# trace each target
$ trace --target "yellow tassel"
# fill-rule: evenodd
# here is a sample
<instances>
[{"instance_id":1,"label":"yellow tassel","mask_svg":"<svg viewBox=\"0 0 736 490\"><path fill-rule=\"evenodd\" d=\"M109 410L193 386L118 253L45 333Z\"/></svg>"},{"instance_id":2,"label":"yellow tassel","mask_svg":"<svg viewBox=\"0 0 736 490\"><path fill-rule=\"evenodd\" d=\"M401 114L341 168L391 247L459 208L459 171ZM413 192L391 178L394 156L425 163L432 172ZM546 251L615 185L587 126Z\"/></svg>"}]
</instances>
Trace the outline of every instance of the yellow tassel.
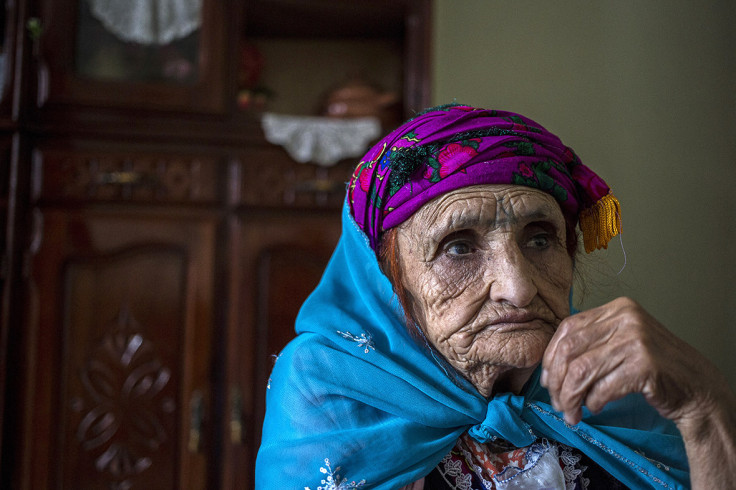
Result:
<instances>
[{"instance_id":1,"label":"yellow tassel","mask_svg":"<svg viewBox=\"0 0 736 490\"><path fill-rule=\"evenodd\" d=\"M580 215L580 226L583 236L583 240L586 253L602 248L607 248L607 245L612 238L620 233L621 229L621 214L619 200L612 194L610 193L604 196L591 207L582 211Z\"/></svg>"}]
</instances>

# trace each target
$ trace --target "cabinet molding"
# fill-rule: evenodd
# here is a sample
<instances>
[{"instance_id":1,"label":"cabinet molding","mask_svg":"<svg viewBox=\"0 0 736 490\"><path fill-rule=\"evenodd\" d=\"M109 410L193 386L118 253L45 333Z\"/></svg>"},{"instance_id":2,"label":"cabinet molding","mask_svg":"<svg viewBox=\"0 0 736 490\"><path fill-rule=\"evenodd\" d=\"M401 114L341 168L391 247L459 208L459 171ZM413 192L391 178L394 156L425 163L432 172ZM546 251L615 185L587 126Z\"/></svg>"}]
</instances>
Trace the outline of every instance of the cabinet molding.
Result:
<instances>
[{"instance_id":1,"label":"cabinet molding","mask_svg":"<svg viewBox=\"0 0 736 490\"><path fill-rule=\"evenodd\" d=\"M34 151L34 163L41 178L37 198L46 201L124 201L159 203L214 203L223 198L218 193L219 184L217 159L213 157L166 153L86 152L49 149Z\"/></svg>"}]
</instances>

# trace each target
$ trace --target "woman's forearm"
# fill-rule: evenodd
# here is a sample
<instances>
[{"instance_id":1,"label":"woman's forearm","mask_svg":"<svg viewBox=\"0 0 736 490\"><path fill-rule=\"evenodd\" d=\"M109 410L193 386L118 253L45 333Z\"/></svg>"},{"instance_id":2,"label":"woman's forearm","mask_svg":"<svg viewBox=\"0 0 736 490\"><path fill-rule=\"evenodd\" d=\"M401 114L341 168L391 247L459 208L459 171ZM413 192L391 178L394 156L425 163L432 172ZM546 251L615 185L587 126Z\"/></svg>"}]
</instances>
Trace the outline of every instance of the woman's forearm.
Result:
<instances>
[{"instance_id":1,"label":"woman's forearm","mask_svg":"<svg viewBox=\"0 0 736 490\"><path fill-rule=\"evenodd\" d=\"M691 475L692 489L736 489L736 397L730 390L726 389L709 407L703 407L708 416L681 421L678 425L684 439Z\"/></svg>"}]
</instances>

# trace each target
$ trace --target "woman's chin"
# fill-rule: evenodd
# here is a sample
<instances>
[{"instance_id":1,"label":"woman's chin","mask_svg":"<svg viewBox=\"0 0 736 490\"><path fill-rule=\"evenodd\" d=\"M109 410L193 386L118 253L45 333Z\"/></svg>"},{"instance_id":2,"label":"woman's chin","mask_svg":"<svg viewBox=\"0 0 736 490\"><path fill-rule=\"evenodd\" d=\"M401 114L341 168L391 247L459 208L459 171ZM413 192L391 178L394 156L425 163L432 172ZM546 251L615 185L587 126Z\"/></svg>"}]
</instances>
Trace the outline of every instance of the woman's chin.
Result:
<instances>
[{"instance_id":1,"label":"woman's chin","mask_svg":"<svg viewBox=\"0 0 736 490\"><path fill-rule=\"evenodd\" d=\"M497 342L478 345L473 356L476 360L473 364L473 369L465 374L483 396L487 398L497 393L508 392L519 393L543 358L545 350L551 338L551 334L538 330L527 332L516 332L508 338L502 339L496 337Z\"/></svg>"},{"instance_id":2,"label":"woman's chin","mask_svg":"<svg viewBox=\"0 0 736 490\"><path fill-rule=\"evenodd\" d=\"M541 361L545 351L552 337L552 333L545 330L533 330L529 331L512 332L504 335L502 339L494 335L493 342L483 342L479 344L474 357L482 362L494 364L507 369L534 369Z\"/></svg>"}]
</instances>

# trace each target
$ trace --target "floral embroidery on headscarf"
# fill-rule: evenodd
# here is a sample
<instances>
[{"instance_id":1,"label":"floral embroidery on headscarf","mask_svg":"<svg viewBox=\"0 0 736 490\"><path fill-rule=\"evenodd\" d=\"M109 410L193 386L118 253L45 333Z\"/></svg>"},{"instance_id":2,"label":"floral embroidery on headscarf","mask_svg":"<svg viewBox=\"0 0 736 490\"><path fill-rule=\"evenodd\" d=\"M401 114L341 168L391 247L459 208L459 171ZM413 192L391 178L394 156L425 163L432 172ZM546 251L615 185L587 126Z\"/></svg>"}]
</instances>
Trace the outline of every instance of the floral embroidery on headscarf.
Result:
<instances>
[{"instance_id":1,"label":"floral embroidery on headscarf","mask_svg":"<svg viewBox=\"0 0 736 490\"><path fill-rule=\"evenodd\" d=\"M512 115L504 118L506 120L513 123L512 129L519 131L528 131L540 133L543 131L539 128L528 124L521 116L517 115Z\"/></svg>"},{"instance_id":2,"label":"floral embroidery on headscarf","mask_svg":"<svg viewBox=\"0 0 736 490\"><path fill-rule=\"evenodd\" d=\"M561 202L566 201L568 197L566 189L558 184L549 174L549 170L553 167L561 172L568 173L562 166L551 160L547 160L542 162L533 162L529 165L525 164L521 164L518 172L513 173L512 183L516 185L522 185L539 189L551 194L557 201Z\"/></svg>"},{"instance_id":3,"label":"floral embroidery on headscarf","mask_svg":"<svg viewBox=\"0 0 736 490\"><path fill-rule=\"evenodd\" d=\"M427 168L423 178L435 183L446 177L456 171L462 171L462 167L478 153L478 146L481 140L475 139L451 143L447 145L438 153L436 157L432 156L427 160Z\"/></svg>"},{"instance_id":4,"label":"floral embroidery on headscarf","mask_svg":"<svg viewBox=\"0 0 736 490\"><path fill-rule=\"evenodd\" d=\"M384 144L375 155L368 154L357 166L353 173L348 190L348 200L353 203L353 197L357 187L361 192L366 194L371 193L371 202L375 207L382 208L382 200L377 194L375 185L371 191L371 189L374 178L380 181L384 179L384 174L380 172L372 172L373 167L378 163L380 169L383 170L387 164L388 155L384 155L386 144Z\"/></svg>"},{"instance_id":5,"label":"floral embroidery on headscarf","mask_svg":"<svg viewBox=\"0 0 736 490\"><path fill-rule=\"evenodd\" d=\"M452 190L473 185L498 184L524 185L547 192L557 200L567 221L574 226L580 218L586 217L586 226L581 228L592 240L586 240L586 249L604 247L611 235L618 232L615 226L600 234L601 226L610 224L611 220L601 220L599 216L618 216L618 203L614 198L607 200L609 189L603 180L583 165L573 151L562 143L559 138L529 118L510 112L480 109L461 105L447 105L425 111L396 129L373 147L361 161L350 182L348 200L353 217L367 236L372 247L376 252L383 232L403 222L428 201ZM606 212L582 213L601 203L607 206Z\"/></svg>"}]
</instances>

